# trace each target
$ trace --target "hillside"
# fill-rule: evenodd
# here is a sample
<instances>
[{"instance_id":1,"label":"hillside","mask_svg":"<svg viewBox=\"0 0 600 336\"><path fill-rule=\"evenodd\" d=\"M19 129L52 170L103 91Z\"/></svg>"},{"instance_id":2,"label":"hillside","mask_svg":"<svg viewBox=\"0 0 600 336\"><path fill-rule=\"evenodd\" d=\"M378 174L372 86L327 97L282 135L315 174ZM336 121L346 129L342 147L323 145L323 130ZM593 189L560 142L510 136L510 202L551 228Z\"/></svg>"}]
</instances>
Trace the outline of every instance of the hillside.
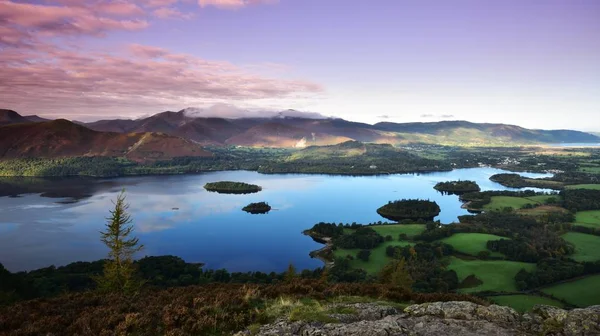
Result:
<instances>
[{"instance_id":1,"label":"hillside","mask_svg":"<svg viewBox=\"0 0 600 336\"><path fill-rule=\"evenodd\" d=\"M260 167L259 172L266 173L286 173L290 172L297 173L329 173L355 175L366 175L390 173L400 173L426 171L438 171L451 170L450 164L420 157L405 150L400 149L388 144L370 144L351 140L339 144L326 146L311 146L291 154L280 161L267 163Z\"/></svg>"},{"instance_id":2,"label":"hillside","mask_svg":"<svg viewBox=\"0 0 600 336\"><path fill-rule=\"evenodd\" d=\"M148 133L124 134L94 131L82 126L63 119L53 121L34 123L22 123L0 127L0 159L23 158L31 157L40 158L48 158L82 156L126 157L134 161L144 161L162 159L183 156L210 156L211 154L195 144L183 139L170 136L164 134Z\"/></svg>"},{"instance_id":3,"label":"hillside","mask_svg":"<svg viewBox=\"0 0 600 336\"><path fill-rule=\"evenodd\" d=\"M416 142L455 145L501 145L524 144L578 142L599 142L600 138L588 133L569 130L533 130L513 125L497 124L481 124L464 121L450 121L419 123L398 123L384 122L373 125L336 118L323 118L319 119L287 116L283 115L269 118L245 118L233 119L198 117L186 114L186 109L178 112L163 112L147 118L136 120L105 120L85 125L98 131L135 132L163 132L171 135L178 136L204 144L219 145L227 144L260 147L288 147L335 144L351 139L363 142L395 144L403 144Z\"/></svg>"},{"instance_id":4,"label":"hillside","mask_svg":"<svg viewBox=\"0 0 600 336\"><path fill-rule=\"evenodd\" d=\"M335 144L346 141L351 140L350 138L346 137L308 131L304 129L276 122L268 122L252 127L243 133L234 136L226 140L226 143L231 144L247 146L274 147L288 147L303 148L307 146L314 145L319 146Z\"/></svg>"},{"instance_id":5,"label":"hillside","mask_svg":"<svg viewBox=\"0 0 600 336\"><path fill-rule=\"evenodd\" d=\"M18 123L22 123L29 122L29 120L16 112L12 110L2 109L0 109L0 125L4 125Z\"/></svg>"},{"instance_id":6,"label":"hillside","mask_svg":"<svg viewBox=\"0 0 600 336\"><path fill-rule=\"evenodd\" d=\"M445 143L450 142L479 143L483 144L488 143L553 143L576 142L595 142L600 140L597 136L584 132L568 130L532 130L513 125L480 123L481 124L464 121L443 121L439 122L417 123L396 123L384 122L375 124L374 127L380 130L397 133L403 136L407 139L420 140L424 142L432 142Z\"/></svg>"},{"instance_id":7,"label":"hillside","mask_svg":"<svg viewBox=\"0 0 600 336\"><path fill-rule=\"evenodd\" d=\"M157 132L186 139L204 145L220 146L231 145L258 147L301 148L313 145L331 145L350 140L372 143L399 145L411 143L421 143L463 146L504 146L530 144L559 143L600 143L600 137L589 133L569 130L534 130L512 125L498 124L474 123L463 121L449 121L418 123L399 123L383 122L373 125L336 118L312 118L281 115L265 118L258 117L231 119L215 117L199 117L184 110L176 112L167 111L145 118L133 120L126 119L104 120L79 124L93 130L101 132L134 133ZM36 116L23 117L13 110L0 110L0 125L38 121L46 120Z\"/></svg>"}]
</instances>

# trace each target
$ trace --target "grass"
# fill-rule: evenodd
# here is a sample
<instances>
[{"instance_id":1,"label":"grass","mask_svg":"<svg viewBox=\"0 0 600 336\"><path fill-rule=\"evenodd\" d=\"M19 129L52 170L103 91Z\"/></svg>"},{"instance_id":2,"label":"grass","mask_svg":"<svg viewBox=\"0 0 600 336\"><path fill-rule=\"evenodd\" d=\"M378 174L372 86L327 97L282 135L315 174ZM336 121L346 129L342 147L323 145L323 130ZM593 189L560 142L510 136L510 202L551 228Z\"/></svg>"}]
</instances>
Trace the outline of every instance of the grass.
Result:
<instances>
[{"instance_id":1,"label":"grass","mask_svg":"<svg viewBox=\"0 0 600 336\"><path fill-rule=\"evenodd\" d=\"M396 241L383 242L377 247L371 250L370 258L368 262L361 260L356 257L360 249L338 249L334 251L334 255L336 258L341 257L345 257L348 255L352 255L355 259L350 261L350 266L357 269L359 268L363 269L370 274L376 274L392 259L386 255L386 248L389 246L405 246L415 244L407 241Z\"/></svg>"},{"instance_id":2,"label":"grass","mask_svg":"<svg viewBox=\"0 0 600 336\"><path fill-rule=\"evenodd\" d=\"M384 237L388 235L392 236L394 240L397 240L400 234L406 234L409 239L425 231L425 225L421 224L394 224L392 225L383 225L371 226L371 228Z\"/></svg>"},{"instance_id":3,"label":"grass","mask_svg":"<svg viewBox=\"0 0 600 336\"><path fill-rule=\"evenodd\" d=\"M531 310L535 305L540 304L553 306L562 308L564 305L559 301L544 297L540 296L532 295L505 295L501 296L487 297L496 304L510 307L521 313L523 313Z\"/></svg>"},{"instance_id":4,"label":"grass","mask_svg":"<svg viewBox=\"0 0 600 336\"><path fill-rule=\"evenodd\" d=\"M467 261L455 257L451 257L448 269L456 271L460 282L473 273L478 278L484 283L476 287L463 289L460 291L467 292L490 291L517 291L514 278L517 273L522 269L532 272L537 265L530 263L507 261L489 261L477 260Z\"/></svg>"},{"instance_id":5,"label":"grass","mask_svg":"<svg viewBox=\"0 0 600 336\"><path fill-rule=\"evenodd\" d=\"M525 198L509 196L491 196L491 202L483 206L484 210L493 211L499 211L505 208L509 207L515 209L519 209L528 204L535 205L541 202L530 200Z\"/></svg>"},{"instance_id":6,"label":"grass","mask_svg":"<svg viewBox=\"0 0 600 336\"><path fill-rule=\"evenodd\" d=\"M490 256L498 257L502 257L503 254L496 252L492 252L488 250L486 245L488 241L493 240L506 239L510 239L496 235L477 233L458 233L446 238L440 241L453 246L456 251L467 254L475 256L481 251L488 251L491 253Z\"/></svg>"},{"instance_id":7,"label":"grass","mask_svg":"<svg viewBox=\"0 0 600 336\"><path fill-rule=\"evenodd\" d=\"M576 185L570 185L566 186L566 189L585 189L600 190L600 184L578 184Z\"/></svg>"},{"instance_id":8,"label":"grass","mask_svg":"<svg viewBox=\"0 0 600 336\"><path fill-rule=\"evenodd\" d=\"M589 173L600 174L600 166L585 166L579 168L578 171L583 172Z\"/></svg>"},{"instance_id":9,"label":"grass","mask_svg":"<svg viewBox=\"0 0 600 336\"><path fill-rule=\"evenodd\" d=\"M600 210L593 210L591 211L585 211L577 212L576 215L576 219L575 221L576 225L588 227L593 228L600 228Z\"/></svg>"},{"instance_id":10,"label":"grass","mask_svg":"<svg viewBox=\"0 0 600 336\"><path fill-rule=\"evenodd\" d=\"M575 246L575 253L570 257L579 262L594 261L600 260L600 237L598 236L575 232L569 232L561 236L564 239Z\"/></svg>"},{"instance_id":11,"label":"grass","mask_svg":"<svg viewBox=\"0 0 600 336\"><path fill-rule=\"evenodd\" d=\"M542 290L545 293L566 301L569 303L582 307L600 304L600 280L600 275L593 275L595 276L590 276L577 280L560 284L546 288Z\"/></svg>"},{"instance_id":12,"label":"grass","mask_svg":"<svg viewBox=\"0 0 600 336\"><path fill-rule=\"evenodd\" d=\"M525 199L533 201L539 203L544 203L549 199L553 198L557 200L557 201L561 199L562 198L558 195L538 195L536 196L526 197Z\"/></svg>"}]
</instances>

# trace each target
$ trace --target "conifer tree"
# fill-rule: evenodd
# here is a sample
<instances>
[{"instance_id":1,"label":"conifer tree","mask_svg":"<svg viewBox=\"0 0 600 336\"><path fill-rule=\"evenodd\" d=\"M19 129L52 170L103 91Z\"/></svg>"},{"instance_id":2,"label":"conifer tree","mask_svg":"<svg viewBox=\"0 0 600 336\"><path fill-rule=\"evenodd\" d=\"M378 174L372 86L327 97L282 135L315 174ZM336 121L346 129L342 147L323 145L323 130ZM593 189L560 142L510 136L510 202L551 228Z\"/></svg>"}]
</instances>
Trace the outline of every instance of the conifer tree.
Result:
<instances>
[{"instance_id":1,"label":"conifer tree","mask_svg":"<svg viewBox=\"0 0 600 336\"><path fill-rule=\"evenodd\" d=\"M285 281L287 282L291 282L297 277L296 270L292 263L290 263L286 272L285 273Z\"/></svg>"},{"instance_id":2,"label":"conifer tree","mask_svg":"<svg viewBox=\"0 0 600 336\"><path fill-rule=\"evenodd\" d=\"M381 283L390 284L400 287L406 290L411 291L412 284L414 282L408 271L406 267L406 262L404 258L397 259L395 258L383 267L379 275Z\"/></svg>"},{"instance_id":3,"label":"conifer tree","mask_svg":"<svg viewBox=\"0 0 600 336\"><path fill-rule=\"evenodd\" d=\"M126 294L131 294L138 290L141 286L141 282L136 276L136 272L133 262L133 258L134 254L142 249L143 245L139 244L138 238L132 236L134 228L132 224L132 220L128 211L129 205L127 203L124 189L119 195L114 203L114 210L111 210L105 226L105 231L101 231L101 240L109 249L108 259L104 266L103 275L97 278L98 289L102 291L115 292Z\"/></svg>"}]
</instances>

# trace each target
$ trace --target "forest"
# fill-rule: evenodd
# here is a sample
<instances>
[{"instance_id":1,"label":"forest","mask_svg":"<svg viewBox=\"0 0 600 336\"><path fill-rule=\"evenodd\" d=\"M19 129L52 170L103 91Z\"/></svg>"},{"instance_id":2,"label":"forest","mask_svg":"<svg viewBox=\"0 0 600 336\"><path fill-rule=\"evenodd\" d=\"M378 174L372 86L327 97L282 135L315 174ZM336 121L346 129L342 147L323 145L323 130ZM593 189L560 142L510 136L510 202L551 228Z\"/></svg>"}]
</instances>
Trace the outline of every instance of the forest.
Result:
<instances>
[{"instance_id":1,"label":"forest","mask_svg":"<svg viewBox=\"0 0 600 336\"><path fill-rule=\"evenodd\" d=\"M440 213L440 208L437 203L426 200L414 200L402 199L404 200L390 201L385 205L376 210L378 214L387 219L396 221L409 219L414 220L420 219L431 220Z\"/></svg>"},{"instance_id":2,"label":"forest","mask_svg":"<svg viewBox=\"0 0 600 336\"><path fill-rule=\"evenodd\" d=\"M445 192L451 194L455 194L459 195L465 193L472 192L476 192L480 191L480 187L475 181L456 181L438 182L433 188L441 192Z\"/></svg>"},{"instance_id":3,"label":"forest","mask_svg":"<svg viewBox=\"0 0 600 336\"><path fill-rule=\"evenodd\" d=\"M260 191L263 189L259 186L242 182L224 181L220 181L218 182L213 182L205 184L204 188L208 191L227 194L242 194L255 193Z\"/></svg>"}]
</instances>

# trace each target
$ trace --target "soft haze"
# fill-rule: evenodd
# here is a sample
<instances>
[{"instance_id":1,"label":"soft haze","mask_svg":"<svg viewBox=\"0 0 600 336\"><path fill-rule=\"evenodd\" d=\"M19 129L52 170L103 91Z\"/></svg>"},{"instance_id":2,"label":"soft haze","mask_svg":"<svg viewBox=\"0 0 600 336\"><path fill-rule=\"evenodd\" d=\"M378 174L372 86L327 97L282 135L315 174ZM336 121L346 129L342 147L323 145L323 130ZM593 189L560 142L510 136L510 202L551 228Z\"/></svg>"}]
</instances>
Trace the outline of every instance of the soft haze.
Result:
<instances>
[{"instance_id":1,"label":"soft haze","mask_svg":"<svg viewBox=\"0 0 600 336\"><path fill-rule=\"evenodd\" d=\"M569 128L600 131L600 1L594 0L441 0L437 1L363 0L53 0L30 1L0 0L0 108L11 108L21 113L86 120L110 117L134 118L167 110L178 110L188 107L235 106L241 110L266 111L293 109L372 123L380 121L428 121L461 119L478 122L504 122L535 128Z\"/></svg>"}]
</instances>

